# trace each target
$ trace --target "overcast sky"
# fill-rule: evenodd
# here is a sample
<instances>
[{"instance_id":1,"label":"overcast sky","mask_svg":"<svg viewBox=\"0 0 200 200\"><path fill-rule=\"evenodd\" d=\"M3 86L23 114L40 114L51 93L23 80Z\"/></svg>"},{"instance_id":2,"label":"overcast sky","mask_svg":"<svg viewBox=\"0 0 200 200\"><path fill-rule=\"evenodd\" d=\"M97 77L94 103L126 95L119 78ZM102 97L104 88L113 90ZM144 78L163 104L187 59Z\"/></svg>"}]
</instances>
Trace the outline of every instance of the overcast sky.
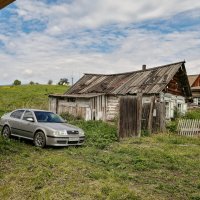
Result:
<instances>
[{"instance_id":1,"label":"overcast sky","mask_svg":"<svg viewBox=\"0 0 200 200\"><path fill-rule=\"evenodd\" d=\"M200 73L200 0L159 0L94 0L19 0L0 11L0 85L12 83L14 79L19 79L24 83L28 83L31 81L42 83L47 83L50 78L56 84L60 78L67 78L71 79L73 75L76 81L83 73L114 73L139 70L144 63L149 67L153 67L179 61L186 60L186 66L188 74L193 74Z\"/></svg>"}]
</instances>

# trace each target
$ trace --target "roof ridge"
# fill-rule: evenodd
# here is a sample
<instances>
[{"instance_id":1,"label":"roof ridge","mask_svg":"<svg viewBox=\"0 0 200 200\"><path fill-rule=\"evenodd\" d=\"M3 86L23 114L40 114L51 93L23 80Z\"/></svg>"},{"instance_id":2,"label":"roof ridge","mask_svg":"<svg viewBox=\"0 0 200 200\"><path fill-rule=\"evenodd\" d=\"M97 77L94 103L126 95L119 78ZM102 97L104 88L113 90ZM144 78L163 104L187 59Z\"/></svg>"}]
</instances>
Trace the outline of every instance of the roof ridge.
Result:
<instances>
[{"instance_id":1,"label":"roof ridge","mask_svg":"<svg viewBox=\"0 0 200 200\"><path fill-rule=\"evenodd\" d=\"M118 73L110 74L104 74L90 73L84 73L84 75L92 75L107 76L113 76L118 75L129 74L137 72L141 72L144 70L140 69L142 70L138 70L127 72ZM148 68L144 71L150 71L155 69L167 67L171 65L174 65L182 63L186 63L186 61L182 61L174 63L173 63L159 66L151 68Z\"/></svg>"},{"instance_id":2,"label":"roof ridge","mask_svg":"<svg viewBox=\"0 0 200 200\"><path fill-rule=\"evenodd\" d=\"M199 76L200 74L190 74L192 75L187 75L190 76Z\"/></svg>"}]
</instances>

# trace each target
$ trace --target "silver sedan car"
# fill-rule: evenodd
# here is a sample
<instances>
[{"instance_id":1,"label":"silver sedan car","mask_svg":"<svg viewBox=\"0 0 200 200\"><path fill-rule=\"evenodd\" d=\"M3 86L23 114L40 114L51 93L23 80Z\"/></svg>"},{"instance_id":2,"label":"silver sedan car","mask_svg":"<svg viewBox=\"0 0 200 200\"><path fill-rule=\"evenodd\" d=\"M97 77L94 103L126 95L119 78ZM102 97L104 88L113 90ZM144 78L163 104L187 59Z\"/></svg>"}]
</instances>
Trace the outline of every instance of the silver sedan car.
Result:
<instances>
[{"instance_id":1,"label":"silver sedan car","mask_svg":"<svg viewBox=\"0 0 200 200\"><path fill-rule=\"evenodd\" d=\"M75 126L69 124L65 121L58 115L54 113L49 111L30 109L19 109L12 112L6 114L2 116L0 120L0 124L1 132L3 137L8 138L12 136L15 136L27 139L33 140L34 144L39 147L43 148L47 145L58 146L81 145L84 143L85 138L83 130Z\"/></svg>"}]
</instances>

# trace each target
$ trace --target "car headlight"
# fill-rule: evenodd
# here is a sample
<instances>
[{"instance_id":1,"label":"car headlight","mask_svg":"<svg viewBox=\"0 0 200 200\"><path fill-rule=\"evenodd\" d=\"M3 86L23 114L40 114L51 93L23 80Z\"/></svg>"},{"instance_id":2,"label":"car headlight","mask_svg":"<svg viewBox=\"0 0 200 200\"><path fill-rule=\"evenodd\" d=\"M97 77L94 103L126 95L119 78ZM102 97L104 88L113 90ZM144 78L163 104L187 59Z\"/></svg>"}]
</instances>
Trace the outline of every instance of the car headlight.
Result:
<instances>
[{"instance_id":1,"label":"car headlight","mask_svg":"<svg viewBox=\"0 0 200 200\"><path fill-rule=\"evenodd\" d=\"M81 129L79 129L79 133L82 137L83 136L85 135L83 130Z\"/></svg>"},{"instance_id":2,"label":"car headlight","mask_svg":"<svg viewBox=\"0 0 200 200\"><path fill-rule=\"evenodd\" d=\"M60 131L62 130L54 130L53 132L54 136L64 136L68 135L66 130Z\"/></svg>"}]
</instances>

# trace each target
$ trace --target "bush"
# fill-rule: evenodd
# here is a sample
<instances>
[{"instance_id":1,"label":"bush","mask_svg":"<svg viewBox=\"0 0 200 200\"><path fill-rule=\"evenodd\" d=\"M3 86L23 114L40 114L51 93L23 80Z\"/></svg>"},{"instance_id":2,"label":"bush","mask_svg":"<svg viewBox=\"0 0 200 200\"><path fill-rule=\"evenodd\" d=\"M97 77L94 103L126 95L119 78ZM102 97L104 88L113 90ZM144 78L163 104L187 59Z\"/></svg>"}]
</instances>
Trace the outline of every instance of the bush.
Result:
<instances>
[{"instance_id":1,"label":"bush","mask_svg":"<svg viewBox=\"0 0 200 200\"><path fill-rule=\"evenodd\" d=\"M149 131L149 130L146 129L141 131L141 136L144 137L149 137L151 135Z\"/></svg>"},{"instance_id":2,"label":"bush","mask_svg":"<svg viewBox=\"0 0 200 200\"><path fill-rule=\"evenodd\" d=\"M196 109L194 110L188 111L184 117L182 118L187 119L200 119L200 109Z\"/></svg>"},{"instance_id":3,"label":"bush","mask_svg":"<svg viewBox=\"0 0 200 200\"><path fill-rule=\"evenodd\" d=\"M78 116L76 117L67 112L63 113L61 113L60 116L64 119L68 121L66 122L70 122L78 120L82 120L84 119L80 116Z\"/></svg>"},{"instance_id":4,"label":"bush","mask_svg":"<svg viewBox=\"0 0 200 200\"><path fill-rule=\"evenodd\" d=\"M169 132L173 133L177 133L178 119L175 119L177 120L167 122L166 127Z\"/></svg>"},{"instance_id":5,"label":"bush","mask_svg":"<svg viewBox=\"0 0 200 200\"><path fill-rule=\"evenodd\" d=\"M73 116L68 113L63 113L60 115L70 123L83 129L85 133L86 139L86 145L89 146L94 146L98 148L103 149L113 142L118 140L117 133L117 126L112 124L109 124L105 122L101 121L86 121L82 119L79 117L77 118Z\"/></svg>"}]
</instances>

